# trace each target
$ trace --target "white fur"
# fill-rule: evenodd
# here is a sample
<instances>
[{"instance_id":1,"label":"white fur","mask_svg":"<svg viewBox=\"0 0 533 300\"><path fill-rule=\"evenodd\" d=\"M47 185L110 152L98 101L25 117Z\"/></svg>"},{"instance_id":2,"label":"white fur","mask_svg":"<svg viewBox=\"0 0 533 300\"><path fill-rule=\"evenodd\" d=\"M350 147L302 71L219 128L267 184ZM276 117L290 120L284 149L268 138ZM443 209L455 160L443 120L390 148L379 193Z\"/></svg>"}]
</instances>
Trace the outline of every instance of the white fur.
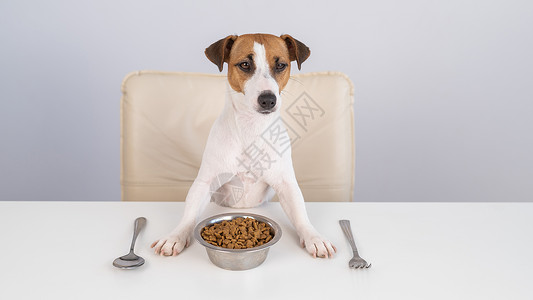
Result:
<instances>
[{"instance_id":1,"label":"white fur","mask_svg":"<svg viewBox=\"0 0 533 300\"><path fill-rule=\"evenodd\" d=\"M279 100L279 87L275 79L271 76L270 69L266 56L266 51L264 45L254 42L254 62L256 68L254 74L245 84L244 90L244 94L253 97L257 98L261 92L269 90L273 92L277 96L277 100ZM252 101L255 102L257 105L257 101Z\"/></svg>"},{"instance_id":2,"label":"white fur","mask_svg":"<svg viewBox=\"0 0 533 300\"><path fill-rule=\"evenodd\" d=\"M332 256L336 248L318 233L308 219L302 194L295 177L291 156L290 147L283 152L280 146L269 142L267 129L274 124L283 129L279 139L288 139L288 133L281 121L278 107L280 106L279 86L271 75L264 46L254 42L254 63L256 68L254 73L244 86L244 93L237 93L227 84L226 103L222 113L217 119L211 129L203 156L202 163L197 177L190 189L186 199L184 214L178 226L167 236L153 243L156 253L163 255L175 255L182 251L190 242L192 230L199 216L213 194L214 201L222 205L242 208L253 207L271 199L275 191L278 195L282 207L297 231L301 243L311 255L322 257ZM262 114L258 112L257 96L265 90L272 91L278 99L271 114ZM259 149L267 162L260 165L269 167L264 170L258 170L248 167L254 160L246 149ZM236 186L243 189L237 195L232 194Z\"/></svg>"}]
</instances>

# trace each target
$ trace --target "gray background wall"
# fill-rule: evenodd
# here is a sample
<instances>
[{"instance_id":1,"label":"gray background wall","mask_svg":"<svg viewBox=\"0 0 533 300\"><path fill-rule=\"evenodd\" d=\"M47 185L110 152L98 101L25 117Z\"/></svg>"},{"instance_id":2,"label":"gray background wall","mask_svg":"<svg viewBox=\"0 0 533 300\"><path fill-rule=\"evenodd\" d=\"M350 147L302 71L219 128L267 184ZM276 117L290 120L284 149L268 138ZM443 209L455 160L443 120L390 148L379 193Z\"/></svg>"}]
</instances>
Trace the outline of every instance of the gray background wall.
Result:
<instances>
[{"instance_id":1,"label":"gray background wall","mask_svg":"<svg viewBox=\"0 0 533 300\"><path fill-rule=\"evenodd\" d=\"M203 49L225 35L255 32L288 33L309 45L313 54L303 66L303 72L333 70L347 73L355 84L355 105L357 152L355 201L533 201L533 38L533 2L504 0L448 1L385 0L367 1L102 1L40 1L2 0L0 4L0 200L90 200L113 201L120 199L119 170L119 104L121 79L130 71L144 69L216 72L216 67L205 59Z\"/></svg>"}]
</instances>

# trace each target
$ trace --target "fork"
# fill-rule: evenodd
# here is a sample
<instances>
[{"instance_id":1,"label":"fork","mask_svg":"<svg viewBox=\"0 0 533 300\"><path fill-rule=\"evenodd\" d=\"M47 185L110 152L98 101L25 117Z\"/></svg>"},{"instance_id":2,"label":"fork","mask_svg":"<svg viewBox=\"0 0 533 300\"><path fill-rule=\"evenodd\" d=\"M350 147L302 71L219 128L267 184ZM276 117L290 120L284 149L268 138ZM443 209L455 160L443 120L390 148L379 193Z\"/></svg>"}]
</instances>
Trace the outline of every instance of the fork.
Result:
<instances>
[{"instance_id":1,"label":"fork","mask_svg":"<svg viewBox=\"0 0 533 300\"><path fill-rule=\"evenodd\" d=\"M361 268L370 268L372 264L368 264L363 258L361 258L356 247L349 220L339 220L339 222L340 226L348 240L352 248L353 252L353 257L349 262L349 267L352 268L356 269Z\"/></svg>"}]
</instances>

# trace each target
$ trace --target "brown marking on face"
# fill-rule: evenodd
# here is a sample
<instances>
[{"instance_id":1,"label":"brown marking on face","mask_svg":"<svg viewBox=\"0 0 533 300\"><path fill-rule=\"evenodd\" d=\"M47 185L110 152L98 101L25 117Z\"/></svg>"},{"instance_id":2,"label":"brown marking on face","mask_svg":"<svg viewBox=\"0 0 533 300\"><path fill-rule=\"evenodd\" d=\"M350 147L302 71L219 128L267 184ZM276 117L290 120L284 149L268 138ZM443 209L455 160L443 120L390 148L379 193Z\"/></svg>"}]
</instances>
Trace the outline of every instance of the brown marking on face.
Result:
<instances>
[{"instance_id":1,"label":"brown marking on face","mask_svg":"<svg viewBox=\"0 0 533 300\"><path fill-rule=\"evenodd\" d=\"M232 89L243 94L245 82L254 75L255 67L255 63L254 42L264 45L267 62L270 70L270 74L276 81L279 87L279 92L284 89L290 77L291 61L297 60L299 69L302 62L307 59L310 53L309 48L300 42L288 35L283 35L280 37L268 34L247 34L239 36L230 36L215 43L206 49L206 56L222 70L223 61L228 63L228 81Z\"/></svg>"},{"instance_id":2,"label":"brown marking on face","mask_svg":"<svg viewBox=\"0 0 533 300\"><path fill-rule=\"evenodd\" d=\"M290 76L290 58L287 46L284 40L277 36L266 34L248 34L237 37L233 45L228 64L228 80L233 90L243 93L246 81L253 76L255 69L254 61L255 55L253 47L255 42L264 44L267 62L269 66L271 76L277 81L280 92L286 85ZM248 62L251 66L250 71L246 72L241 69L239 64L243 62ZM277 63L287 65L283 70L276 70Z\"/></svg>"},{"instance_id":3,"label":"brown marking on face","mask_svg":"<svg viewBox=\"0 0 533 300\"><path fill-rule=\"evenodd\" d=\"M285 42L281 38L276 36L271 36L274 38L265 39L263 44L265 47L266 57L270 70L271 75L277 82L279 87L279 91L282 91L285 87L290 77L290 72L291 62L288 49Z\"/></svg>"},{"instance_id":4,"label":"brown marking on face","mask_svg":"<svg viewBox=\"0 0 533 300\"><path fill-rule=\"evenodd\" d=\"M236 39L233 45L228 62L228 81L232 89L243 94L244 89L244 85L247 80L253 76L255 70L253 44L255 40L253 35L242 35ZM248 63L251 68L247 71L242 69L242 63Z\"/></svg>"}]
</instances>

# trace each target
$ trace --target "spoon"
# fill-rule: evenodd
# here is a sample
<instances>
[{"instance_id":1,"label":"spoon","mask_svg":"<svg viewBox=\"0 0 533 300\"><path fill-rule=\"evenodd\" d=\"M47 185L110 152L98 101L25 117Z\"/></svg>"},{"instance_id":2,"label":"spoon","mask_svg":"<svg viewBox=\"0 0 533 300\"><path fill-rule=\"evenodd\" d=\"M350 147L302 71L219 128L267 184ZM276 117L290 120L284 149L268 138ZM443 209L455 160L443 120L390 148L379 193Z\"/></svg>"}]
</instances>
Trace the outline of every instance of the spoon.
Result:
<instances>
[{"instance_id":1,"label":"spoon","mask_svg":"<svg viewBox=\"0 0 533 300\"><path fill-rule=\"evenodd\" d=\"M130 252L126 255L117 258L113 261L113 265L118 268L127 269L131 269L136 268L144 264L145 260L141 257L134 254L134 248L137 237L139 233L146 223L146 218L140 217L135 220L134 227L134 232L132 242L130 248Z\"/></svg>"}]
</instances>

